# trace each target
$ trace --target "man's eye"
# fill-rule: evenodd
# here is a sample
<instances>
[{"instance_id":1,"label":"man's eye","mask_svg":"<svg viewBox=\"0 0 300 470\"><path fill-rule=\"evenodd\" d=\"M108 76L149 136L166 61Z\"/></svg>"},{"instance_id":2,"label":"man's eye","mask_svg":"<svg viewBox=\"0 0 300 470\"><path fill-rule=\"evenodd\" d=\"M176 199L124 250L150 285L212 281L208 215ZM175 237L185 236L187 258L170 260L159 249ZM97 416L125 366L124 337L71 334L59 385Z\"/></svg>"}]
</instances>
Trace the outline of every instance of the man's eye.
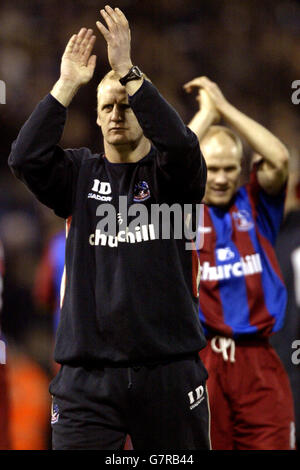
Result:
<instances>
[{"instance_id":1,"label":"man's eye","mask_svg":"<svg viewBox=\"0 0 300 470\"><path fill-rule=\"evenodd\" d=\"M110 110L112 109L112 105L106 104L108 105L104 105L102 109L105 110L109 111Z\"/></svg>"},{"instance_id":2,"label":"man's eye","mask_svg":"<svg viewBox=\"0 0 300 470\"><path fill-rule=\"evenodd\" d=\"M230 167L228 167L224 170L227 172L234 172L236 169L236 167L232 166Z\"/></svg>"}]
</instances>

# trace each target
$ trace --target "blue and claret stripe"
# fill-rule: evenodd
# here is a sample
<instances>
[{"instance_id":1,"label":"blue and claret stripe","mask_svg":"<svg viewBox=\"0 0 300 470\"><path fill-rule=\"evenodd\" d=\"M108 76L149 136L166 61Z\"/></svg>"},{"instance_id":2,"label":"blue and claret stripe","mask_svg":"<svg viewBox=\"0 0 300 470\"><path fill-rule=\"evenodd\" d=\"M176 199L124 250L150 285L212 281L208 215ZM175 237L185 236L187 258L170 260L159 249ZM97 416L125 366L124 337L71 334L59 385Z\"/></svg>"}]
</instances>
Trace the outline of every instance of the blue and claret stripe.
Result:
<instances>
[{"instance_id":1,"label":"blue and claret stripe","mask_svg":"<svg viewBox=\"0 0 300 470\"><path fill-rule=\"evenodd\" d=\"M202 268L205 261L211 266L219 267L229 263L236 263L250 255L259 254L263 270L248 275L232 276L215 280L201 279L199 295L200 301L199 315L205 329L211 329L227 336L238 336L242 334L259 334L263 336L268 336L273 332L278 330L282 325L286 304L286 293L279 266L274 253L273 246L282 220L284 196L272 198L264 193L252 179L252 184L240 188L229 211L224 211L216 207L205 207L204 226L213 228L211 234L206 234L203 248L199 253L200 261ZM252 218L253 226L244 231L240 230L234 220L234 214L245 210ZM219 249L229 249L231 256L230 260L219 259L217 255Z\"/></svg>"}]
</instances>

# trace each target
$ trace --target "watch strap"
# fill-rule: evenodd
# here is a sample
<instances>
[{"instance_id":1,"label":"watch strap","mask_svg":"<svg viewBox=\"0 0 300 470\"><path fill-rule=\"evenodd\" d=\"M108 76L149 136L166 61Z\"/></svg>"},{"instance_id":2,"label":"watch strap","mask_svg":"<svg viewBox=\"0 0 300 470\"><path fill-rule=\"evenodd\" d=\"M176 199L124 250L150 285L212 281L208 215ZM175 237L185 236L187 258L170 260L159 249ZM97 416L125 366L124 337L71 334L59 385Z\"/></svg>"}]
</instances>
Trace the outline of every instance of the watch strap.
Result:
<instances>
[{"instance_id":1,"label":"watch strap","mask_svg":"<svg viewBox=\"0 0 300 470\"><path fill-rule=\"evenodd\" d=\"M132 80L138 80L142 78L143 77L143 73L141 71L137 66L132 66L134 67L131 67L128 73L118 81L124 86L126 85L126 83Z\"/></svg>"}]
</instances>

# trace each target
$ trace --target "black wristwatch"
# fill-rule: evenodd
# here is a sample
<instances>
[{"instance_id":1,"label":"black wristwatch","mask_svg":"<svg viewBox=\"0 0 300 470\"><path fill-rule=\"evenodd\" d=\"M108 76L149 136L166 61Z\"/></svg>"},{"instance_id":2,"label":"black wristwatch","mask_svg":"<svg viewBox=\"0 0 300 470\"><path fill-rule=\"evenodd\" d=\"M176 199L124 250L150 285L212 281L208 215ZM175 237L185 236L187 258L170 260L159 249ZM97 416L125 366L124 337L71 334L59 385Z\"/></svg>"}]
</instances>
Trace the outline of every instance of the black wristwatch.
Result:
<instances>
[{"instance_id":1,"label":"black wristwatch","mask_svg":"<svg viewBox=\"0 0 300 470\"><path fill-rule=\"evenodd\" d=\"M119 80L120 84L124 86L126 85L126 83L132 80L137 80L142 78L143 77L143 73L141 71L137 66L133 66L126 75Z\"/></svg>"}]
</instances>

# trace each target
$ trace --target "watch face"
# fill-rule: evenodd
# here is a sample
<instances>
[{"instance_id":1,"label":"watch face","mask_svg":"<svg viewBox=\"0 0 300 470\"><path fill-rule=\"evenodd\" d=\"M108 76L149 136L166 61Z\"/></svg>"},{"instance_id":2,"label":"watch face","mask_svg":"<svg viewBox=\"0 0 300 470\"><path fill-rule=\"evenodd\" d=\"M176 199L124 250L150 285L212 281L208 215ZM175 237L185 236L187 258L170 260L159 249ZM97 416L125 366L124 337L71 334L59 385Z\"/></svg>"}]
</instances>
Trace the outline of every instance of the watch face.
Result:
<instances>
[{"instance_id":1,"label":"watch face","mask_svg":"<svg viewBox=\"0 0 300 470\"><path fill-rule=\"evenodd\" d=\"M132 68L132 72L137 76L141 78L143 74L142 73L140 69L136 66L133 66Z\"/></svg>"},{"instance_id":2,"label":"watch face","mask_svg":"<svg viewBox=\"0 0 300 470\"><path fill-rule=\"evenodd\" d=\"M120 79L120 83L124 86L129 81L139 79L143 77L143 73L141 71L137 66L133 66L130 70L126 76Z\"/></svg>"}]
</instances>

